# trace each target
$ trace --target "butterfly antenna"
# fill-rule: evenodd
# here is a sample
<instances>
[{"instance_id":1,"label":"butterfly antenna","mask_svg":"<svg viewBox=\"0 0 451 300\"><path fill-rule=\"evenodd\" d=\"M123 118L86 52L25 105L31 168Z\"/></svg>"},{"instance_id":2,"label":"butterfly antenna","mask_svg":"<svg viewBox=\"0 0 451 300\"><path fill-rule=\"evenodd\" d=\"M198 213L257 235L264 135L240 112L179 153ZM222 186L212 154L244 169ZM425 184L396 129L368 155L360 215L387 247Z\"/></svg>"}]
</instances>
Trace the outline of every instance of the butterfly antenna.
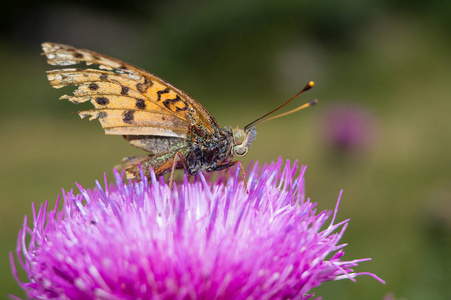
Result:
<instances>
[{"instance_id":1,"label":"butterfly antenna","mask_svg":"<svg viewBox=\"0 0 451 300\"><path fill-rule=\"evenodd\" d=\"M251 126L264 122L277 118L288 115L295 112L313 105L317 103L318 102L316 99L310 102L304 104L290 111L265 119L264 118L280 109L289 103L300 95L314 86L314 82L310 81L303 89L287 101L278 107L255 120L244 127L244 131L250 128Z\"/></svg>"}]
</instances>

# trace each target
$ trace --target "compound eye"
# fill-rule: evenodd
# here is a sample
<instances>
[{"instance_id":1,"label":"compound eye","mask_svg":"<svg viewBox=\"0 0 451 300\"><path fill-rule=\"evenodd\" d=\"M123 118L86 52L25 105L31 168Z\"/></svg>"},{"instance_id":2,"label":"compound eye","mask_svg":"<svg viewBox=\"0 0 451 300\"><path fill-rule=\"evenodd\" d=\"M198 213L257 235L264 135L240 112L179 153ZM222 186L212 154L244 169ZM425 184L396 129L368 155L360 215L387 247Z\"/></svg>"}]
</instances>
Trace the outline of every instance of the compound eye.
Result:
<instances>
[{"instance_id":1,"label":"compound eye","mask_svg":"<svg viewBox=\"0 0 451 300\"><path fill-rule=\"evenodd\" d=\"M248 148L246 147L236 147L234 150L235 154L238 156L245 156L247 154L248 150Z\"/></svg>"}]
</instances>

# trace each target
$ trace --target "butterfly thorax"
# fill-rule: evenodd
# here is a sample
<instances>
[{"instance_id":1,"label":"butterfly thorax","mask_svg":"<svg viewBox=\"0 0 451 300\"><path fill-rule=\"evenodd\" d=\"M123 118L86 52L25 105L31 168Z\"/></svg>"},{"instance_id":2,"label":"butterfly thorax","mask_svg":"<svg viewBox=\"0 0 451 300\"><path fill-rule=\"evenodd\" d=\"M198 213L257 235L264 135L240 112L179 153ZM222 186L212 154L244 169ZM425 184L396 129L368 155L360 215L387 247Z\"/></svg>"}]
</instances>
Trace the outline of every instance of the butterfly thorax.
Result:
<instances>
[{"instance_id":1,"label":"butterfly thorax","mask_svg":"<svg viewBox=\"0 0 451 300\"><path fill-rule=\"evenodd\" d=\"M225 129L219 129L215 134L207 136L201 136L194 132L192 138L187 140L190 147L190 150L185 159L187 170L189 174L194 175L200 171L207 172L218 170L219 166L230 162L233 158L232 147L233 138L231 132Z\"/></svg>"},{"instance_id":2,"label":"butterfly thorax","mask_svg":"<svg viewBox=\"0 0 451 300\"><path fill-rule=\"evenodd\" d=\"M194 175L198 173L199 171L208 172L221 170L233 165L232 160L235 155L239 156L243 156L247 154L248 150L256 136L256 131L254 127L247 130L237 128L229 128L219 129L212 135L203 136L202 134L198 135L196 131L193 132L192 136L188 141L190 148L185 160L188 173Z\"/></svg>"}]
</instances>

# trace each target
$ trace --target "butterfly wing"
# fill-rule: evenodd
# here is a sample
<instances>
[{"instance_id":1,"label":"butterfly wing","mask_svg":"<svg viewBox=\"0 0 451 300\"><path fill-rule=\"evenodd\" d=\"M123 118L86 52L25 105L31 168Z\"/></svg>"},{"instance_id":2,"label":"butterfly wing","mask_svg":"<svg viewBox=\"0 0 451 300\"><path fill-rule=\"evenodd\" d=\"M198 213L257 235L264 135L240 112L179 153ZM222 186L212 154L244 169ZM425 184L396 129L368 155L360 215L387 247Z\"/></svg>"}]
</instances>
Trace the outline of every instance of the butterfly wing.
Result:
<instances>
[{"instance_id":1,"label":"butterfly wing","mask_svg":"<svg viewBox=\"0 0 451 300\"><path fill-rule=\"evenodd\" d=\"M90 68L82 69L78 68L56 69L47 72L48 79L54 88L59 88L70 85L79 86L72 95L64 95L59 99L67 99L76 104L89 101L94 105L94 109L78 112L82 118L89 116L90 120L98 118L106 134L127 135L147 135L186 138L190 124L189 114L195 114L194 118L199 121L208 132L213 133L219 128L217 122L204 107L181 90L160 78L151 74L144 70L121 61L89 50L79 49L66 45L50 43L43 43L42 47L47 58L47 62L52 65L65 66L78 64L84 62L88 65L98 65L100 69Z\"/></svg>"}]
</instances>

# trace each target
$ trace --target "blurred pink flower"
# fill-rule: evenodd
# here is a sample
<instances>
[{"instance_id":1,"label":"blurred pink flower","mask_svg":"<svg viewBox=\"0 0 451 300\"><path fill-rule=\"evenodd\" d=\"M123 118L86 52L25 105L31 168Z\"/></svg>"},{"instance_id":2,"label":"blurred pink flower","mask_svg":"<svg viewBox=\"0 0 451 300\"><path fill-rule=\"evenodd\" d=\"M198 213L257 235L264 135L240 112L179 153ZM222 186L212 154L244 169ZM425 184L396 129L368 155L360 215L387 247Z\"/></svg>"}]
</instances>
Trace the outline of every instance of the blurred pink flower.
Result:
<instances>
[{"instance_id":1,"label":"blurred pink flower","mask_svg":"<svg viewBox=\"0 0 451 300\"><path fill-rule=\"evenodd\" d=\"M249 195L244 188L237 169L232 176L222 172L215 181L208 182L201 173L191 184L187 177L172 190L160 179L152 178L152 182L124 183L120 175L115 172L116 182L103 188L96 180L96 188L88 191L78 185L80 193L63 192L62 208L58 210L59 200L53 210L47 208L47 201L37 209L33 206L32 226L28 227L26 217L18 238L17 257L28 278L23 282L18 278L12 253L11 260L14 275L29 298L44 299L307 299L313 296L311 289L326 281L344 279L354 280L357 275L366 274L384 282L372 273L355 273L351 268L368 259L342 260L345 244L338 244L350 220L335 223L339 200L334 211L316 212L316 204L304 198L304 173L307 167L301 167L298 175L296 162L292 168L288 160L281 172L282 159L260 169L257 163L247 175L249 180ZM324 224L332 216L328 226Z\"/></svg>"},{"instance_id":2,"label":"blurred pink flower","mask_svg":"<svg viewBox=\"0 0 451 300\"><path fill-rule=\"evenodd\" d=\"M363 106L355 104L345 103L347 104L338 104L329 108L324 114L322 120L322 131L323 139L327 146L338 152L344 153L353 152L363 152L368 150L374 141L375 137L375 132L374 119L370 111Z\"/></svg>"}]
</instances>

